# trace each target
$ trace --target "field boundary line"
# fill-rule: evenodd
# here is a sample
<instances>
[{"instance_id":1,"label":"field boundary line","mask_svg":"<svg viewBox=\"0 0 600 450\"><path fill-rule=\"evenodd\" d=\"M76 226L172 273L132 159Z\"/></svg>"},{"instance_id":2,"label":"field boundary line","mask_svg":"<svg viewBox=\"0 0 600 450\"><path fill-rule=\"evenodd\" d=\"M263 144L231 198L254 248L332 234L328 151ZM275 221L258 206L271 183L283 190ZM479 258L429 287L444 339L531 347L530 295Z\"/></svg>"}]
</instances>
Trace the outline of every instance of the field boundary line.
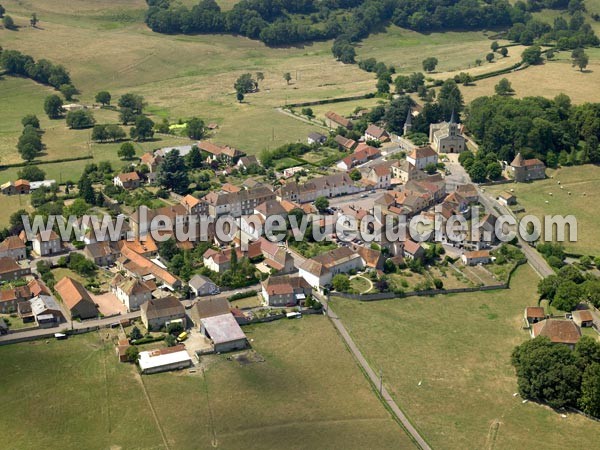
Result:
<instances>
[{"instance_id":1,"label":"field boundary line","mask_svg":"<svg viewBox=\"0 0 600 450\"><path fill-rule=\"evenodd\" d=\"M142 387L142 390L146 398L147 402L149 406L162 439L165 447L168 450L170 450L170 447L166 438L166 436L155 409L150 397L147 391L145 384L141 375L136 371L135 375Z\"/></svg>"},{"instance_id":2,"label":"field boundary line","mask_svg":"<svg viewBox=\"0 0 600 450\"><path fill-rule=\"evenodd\" d=\"M385 407L393 414L395 420L400 423L403 429L408 433L410 438L423 450L432 450L427 442L420 434L400 408L383 385L380 379L373 370L347 331L341 320L327 304L327 316L333 324L365 374L373 387L380 386L378 396L382 401Z\"/></svg>"}]
</instances>

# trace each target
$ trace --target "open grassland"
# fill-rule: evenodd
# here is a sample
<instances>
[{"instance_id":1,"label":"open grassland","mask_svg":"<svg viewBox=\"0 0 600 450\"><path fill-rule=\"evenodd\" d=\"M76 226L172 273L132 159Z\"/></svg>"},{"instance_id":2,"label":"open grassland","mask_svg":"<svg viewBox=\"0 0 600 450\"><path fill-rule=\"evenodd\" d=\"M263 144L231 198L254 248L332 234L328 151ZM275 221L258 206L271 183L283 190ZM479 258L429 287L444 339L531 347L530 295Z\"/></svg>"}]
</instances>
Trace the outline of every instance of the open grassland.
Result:
<instances>
[{"instance_id":1,"label":"open grassland","mask_svg":"<svg viewBox=\"0 0 600 450\"><path fill-rule=\"evenodd\" d=\"M582 165L584 166L567 167L548 172L553 178L527 183L517 183L502 187L485 188L497 194L507 189L513 189L519 205L526 210L520 216L532 214L542 220L545 215L574 215L577 220L577 242L564 242L564 246L568 250L576 253L600 256L600 228L597 211L593 205L600 194L600 187L597 182L600 177L600 168L592 165Z\"/></svg>"},{"instance_id":2,"label":"open grassland","mask_svg":"<svg viewBox=\"0 0 600 450\"><path fill-rule=\"evenodd\" d=\"M377 302L361 302L335 298L332 304L335 311L342 319L357 344L374 369L382 369L384 382L396 400L433 448L456 449L505 449L538 447L553 449L595 447L600 437L600 424L575 414L563 418L548 408L532 403L523 404L521 398L512 396L517 390L515 373L510 364L510 355L514 347L529 337L522 327L523 307L535 304L537 277L529 266L523 266L515 273L510 290L422 298L416 297ZM571 436L580 436L576 441Z\"/></svg>"},{"instance_id":3,"label":"open grassland","mask_svg":"<svg viewBox=\"0 0 600 450\"><path fill-rule=\"evenodd\" d=\"M585 49L591 60L587 68L583 73L572 67L569 51L558 53L553 61L544 61L543 64L503 75L478 81L472 86L460 88L467 103L478 97L486 95L494 95L494 87L501 78L507 78L511 83L517 97L538 96L553 98L557 95L563 93L569 95L575 104L600 101L600 57L600 49Z\"/></svg>"},{"instance_id":4,"label":"open grassland","mask_svg":"<svg viewBox=\"0 0 600 450\"><path fill-rule=\"evenodd\" d=\"M390 25L384 32L372 35L363 41L357 50L358 60L373 57L390 65L394 65L398 73L408 73L416 71L423 71L422 62L426 57L436 57L439 62L436 72L451 72L465 69L474 66L477 59L485 60L485 55L490 52L490 46L492 41L488 36L493 35L493 32L476 32L478 31L433 33L424 34ZM483 63L482 67L488 71L496 67L492 64ZM509 42L500 40L499 43L503 44Z\"/></svg>"},{"instance_id":5,"label":"open grassland","mask_svg":"<svg viewBox=\"0 0 600 450\"><path fill-rule=\"evenodd\" d=\"M11 215L15 212L21 209L24 209L31 212L30 199L30 195L26 195L10 196L0 195L0 211L3 211L0 215L0 227L5 227L9 225L9 220Z\"/></svg>"},{"instance_id":6,"label":"open grassland","mask_svg":"<svg viewBox=\"0 0 600 450\"><path fill-rule=\"evenodd\" d=\"M253 449L285 448L412 448L413 444L381 404L330 324L324 317L318 316L245 328L254 348L266 360L243 366L222 356L211 356L204 359L205 373L189 374L185 372L159 374L141 377L170 449L208 448ZM5 406L0 413L0 438L11 448L40 448L51 438L53 448L155 448L164 448L162 437L133 367L117 362L112 344L100 343L98 332L63 341L37 342L0 347L0 375L4 381L0 388L0 402Z\"/></svg>"}]
</instances>

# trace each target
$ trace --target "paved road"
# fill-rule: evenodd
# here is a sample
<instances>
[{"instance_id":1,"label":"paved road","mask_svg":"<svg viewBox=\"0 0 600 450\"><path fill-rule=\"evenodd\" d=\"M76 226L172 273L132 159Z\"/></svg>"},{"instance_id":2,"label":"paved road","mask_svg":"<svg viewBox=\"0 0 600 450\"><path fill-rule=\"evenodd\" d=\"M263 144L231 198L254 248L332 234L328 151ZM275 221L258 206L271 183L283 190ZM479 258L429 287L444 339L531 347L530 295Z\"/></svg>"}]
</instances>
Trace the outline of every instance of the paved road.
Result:
<instances>
[{"instance_id":1,"label":"paved road","mask_svg":"<svg viewBox=\"0 0 600 450\"><path fill-rule=\"evenodd\" d=\"M344 326L342 322L327 303L325 303L327 314L351 351L375 387L380 387L380 392L381 396L392 412L401 423L417 444L424 450L431 450L431 448L408 419L393 399L386 388L381 384L380 377L374 372L356 345Z\"/></svg>"}]
</instances>

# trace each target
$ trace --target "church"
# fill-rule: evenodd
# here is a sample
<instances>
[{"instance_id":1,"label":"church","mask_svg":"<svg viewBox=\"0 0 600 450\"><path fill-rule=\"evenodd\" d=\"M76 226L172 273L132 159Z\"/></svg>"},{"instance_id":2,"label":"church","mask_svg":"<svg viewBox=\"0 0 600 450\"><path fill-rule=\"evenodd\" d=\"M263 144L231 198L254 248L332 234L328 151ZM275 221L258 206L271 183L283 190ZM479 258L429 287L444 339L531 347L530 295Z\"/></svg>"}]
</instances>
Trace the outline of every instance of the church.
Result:
<instances>
[{"instance_id":1,"label":"church","mask_svg":"<svg viewBox=\"0 0 600 450\"><path fill-rule=\"evenodd\" d=\"M460 153L466 149L466 144L465 139L462 135L456 122L454 113L453 111L450 121L430 125L430 134L429 138L432 148L439 153Z\"/></svg>"}]
</instances>

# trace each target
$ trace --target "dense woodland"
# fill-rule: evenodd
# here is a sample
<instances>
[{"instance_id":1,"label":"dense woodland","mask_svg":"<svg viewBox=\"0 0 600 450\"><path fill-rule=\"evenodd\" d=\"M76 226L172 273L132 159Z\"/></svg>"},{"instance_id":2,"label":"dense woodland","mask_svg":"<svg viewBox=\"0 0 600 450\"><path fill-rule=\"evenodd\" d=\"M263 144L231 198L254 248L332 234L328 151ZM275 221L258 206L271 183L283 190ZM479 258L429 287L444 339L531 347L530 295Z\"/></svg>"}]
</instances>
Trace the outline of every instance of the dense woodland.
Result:
<instances>
[{"instance_id":1,"label":"dense woodland","mask_svg":"<svg viewBox=\"0 0 600 450\"><path fill-rule=\"evenodd\" d=\"M203 0L190 9L167 0L146 0L149 6L146 16L146 22L153 31L164 33L202 34L213 33L228 33L237 34L260 40L272 46L336 38L335 56L346 62L355 62L352 44L366 37L373 31L389 23L417 31L495 29L510 28L509 38L528 45L537 39L559 41L564 48L574 48L584 45L598 45L598 40L589 25L584 23L582 13L585 8L582 0L571 0L519 1L512 5L506 0L489 0L485 1L467 0L432 0L425 2L417 0L320 0L240 0L231 11L223 12L214 0ZM556 20L554 26L532 19L531 12L546 8L568 10L572 17L569 23L563 17Z\"/></svg>"}]
</instances>

